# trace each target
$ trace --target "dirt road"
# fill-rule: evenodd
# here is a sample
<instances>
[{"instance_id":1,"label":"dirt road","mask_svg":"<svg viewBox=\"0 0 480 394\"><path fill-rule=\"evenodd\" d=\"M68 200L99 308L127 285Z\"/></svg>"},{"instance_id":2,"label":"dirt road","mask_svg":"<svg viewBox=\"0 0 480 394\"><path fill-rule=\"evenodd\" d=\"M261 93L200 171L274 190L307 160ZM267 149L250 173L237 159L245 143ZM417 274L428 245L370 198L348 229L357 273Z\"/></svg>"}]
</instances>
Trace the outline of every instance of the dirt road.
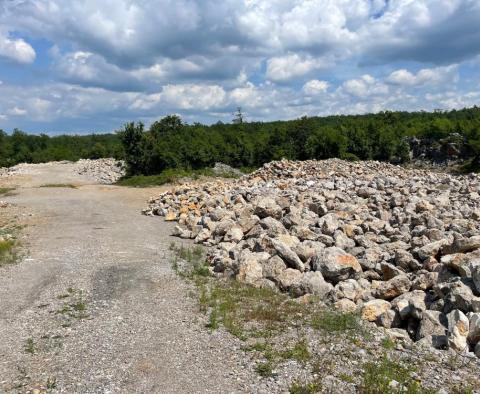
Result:
<instances>
[{"instance_id":1,"label":"dirt road","mask_svg":"<svg viewBox=\"0 0 480 394\"><path fill-rule=\"evenodd\" d=\"M176 276L170 266L168 247L171 241L169 226L158 218L145 217L139 213L149 196L159 191L151 189L130 189L96 184L86 177L73 174L68 164L37 165L21 174L0 182L16 185L16 195L2 199L22 207L33 214L29 225L23 231L28 250L24 259L16 265L0 268L0 392L15 393L38 389L49 392L80 393L208 393L251 392L256 378L252 367L238 350L240 344L220 331L211 333L204 328L195 300L189 297L189 286ZM75 183L79 188L41 188L37 186L58 183Z\"/></svg>"}]
</instances>

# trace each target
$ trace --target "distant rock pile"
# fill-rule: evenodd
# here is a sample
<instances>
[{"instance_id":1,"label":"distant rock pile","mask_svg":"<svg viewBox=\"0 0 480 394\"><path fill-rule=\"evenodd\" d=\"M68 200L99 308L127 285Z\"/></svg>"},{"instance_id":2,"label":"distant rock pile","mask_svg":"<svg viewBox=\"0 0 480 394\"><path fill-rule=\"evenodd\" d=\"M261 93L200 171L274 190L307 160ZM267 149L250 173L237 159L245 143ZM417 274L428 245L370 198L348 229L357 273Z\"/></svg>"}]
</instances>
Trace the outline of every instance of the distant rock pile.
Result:
<instances>
[{"instance_id":1,"label":"distant rock pile","mask_svg":"<svg viewBox=\"0 0 480 394\"><path fill-rule=\"evenodd\" d=\"M105 184L111 184L116 182L125 175L125 162L110 158L106 158L104 159L98 159L94 160L86 159L79 160L76 164L76 172L81 175L85 175L96 180L97 182Z\"/></svg>"},{"instance_id":2,"label":"distant rock pile","mask_svg":"<svg viewBox=\"0 0 480 394\"><path fill-rule=\"evenodd\" d=\"M277 287L296 296L315 294L343 311L358 311L364 319L387 328L401 329L413 339L438 348L450 348L480 355L480 177L476 175L457 176L403 168L380 162L349 162L334 160L295 162L287 161L271 162L252 174L233 181L220 180L199 185L182 185L150 201L146 214L164 216L166 220L178 222L173 234L211 247L209 254L212 271L220 275L234 276L240 281L256 286Z\"/></svg>"}]
</instances>

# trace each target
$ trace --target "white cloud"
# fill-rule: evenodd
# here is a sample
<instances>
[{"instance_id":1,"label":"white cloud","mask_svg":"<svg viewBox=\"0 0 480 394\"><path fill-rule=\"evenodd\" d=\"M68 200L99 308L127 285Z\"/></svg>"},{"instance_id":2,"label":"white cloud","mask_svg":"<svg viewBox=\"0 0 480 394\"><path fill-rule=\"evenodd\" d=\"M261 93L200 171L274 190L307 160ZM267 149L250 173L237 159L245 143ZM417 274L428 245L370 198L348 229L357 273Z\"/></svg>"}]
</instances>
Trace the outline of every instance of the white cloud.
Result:
<instances>
[{"instance_id":1,"label":"white cloud","mask_svg":"<svg viewBox=\"0 0 480 394\"><path fill-rule=\"evenodd\" d=\"M21 108L14 106L16 107L14 107L7 111L7 114L13 116L23 116L27 114L27 112L25 109Z\"/></svg>"},{"instance_id":2,"label":"white cloud","mask_svg":"<svg viewBox=\"0 0 480 394\"><path fill-rule=\"evenodd\" d=\"M428 84L435 84L444 83L448 81L453 83L458 79L457 64L445 67L440 67L429 69L421 69L416 74L404 69L397 70L391 73L387 79L387 82L395 85L412 86L420 86Z\"/></svg>"},{"instance_id":3,"label":"white cloud","mask_svg":"<svg viewBox=\"0 0 480 394\"><path fill-rule=\"evenodd\" d=\"M308 57L303 58L296 54L290 54L285 56L272 58L267 61L266 77L270 80L276 82L287 81L293 78L303 76L321 68L325 68L328 66L328 62L323 59L319 59Z\"/></svg>"},{"instance_id":4,"label":"white cloud","mask_svg":"<svg viewBox=\"0 0 480 394\"><path fill-rule=\"evenodd\" d=\"M11 85L12 78L6 73L0 86L0 109L6 118L2 123L35 121L48 122L69 118L84 122L107 122L111 125L120 125L124 119L151 118L173 112L198 120L216 121L213 116L230 118L233 106L240 105L249 111L249 119L270 119L300 116L304 114L350 113L392 109L426 109L437 106L455 107L463 103L478 103L479 98L468 90L478 90L480 83L476 66L480 57L480 2L473 0L230 0L221 2L213 0L87 0L80 2L64 0L23 0L3 2L0 8L0 56L21 63L30 64L20 87ZM35 62L35 48L42 59L49 54L52 61L51 70L46 70L43 62ZM53 48L48 52L41 47L34 48L27 42L46 42L52 42ZM29 117L7 114L13 108L26 111ZM457 91L458 98L445 94ZM7 62L5 67L16 67Z\"/></svg>"},{"instance_id":5,"label":"white cloud","mask_svg":"<svg viewBox=\"0 0 480 394\"><path fill-rule=\"evenodd\" d=\"M311 80L304 84L303 88L303 92L308 95L312 96L316 95L320 93L325 93L329 87L329 83L327 81L315 80Z\"/></svg>"},{"instance_id":6,"label":"white cloud","mask_svg":"<svg viewBox=\"0 0 480 394\"><path fill-rule=\"evenodd\" d=\"M362 98L373 95L384 95L388 94L388 86L378 81L370 75L366 74L359 78L355 79L351 79L344 82L341 87L341 91L353 96L357 97Z\"/></svg>"},{"instance_id":7,"label":"white cloud","mask_svg":"<svg viewBox=\"0 0 480 394\"><path fill-rule=\"evenodd\" d=\"M36 55L35 51L31 45L26 42L22 39L17 39L11 38L5 35L0 32L0 57L4 57L19 63L28 64L34 62Z\"/></svg>"},{"instance_id":8,"label":"white cloud","mask_svg":"<svg viewBox=\"0 0 480 394\"><path fill-rule=\"evenodd\" d=\"M129 108L136 110L149 110L163 106L170 108L176 108L182 110L189 110L193 109L200 110L210 110L219 107L224 101L226 97L226 93L222 87L217 85L200 85L190 84L174 85L170 84L163 87L162 92L146 95L138 94L135 100Z\"/></svg>"}]
</instances>

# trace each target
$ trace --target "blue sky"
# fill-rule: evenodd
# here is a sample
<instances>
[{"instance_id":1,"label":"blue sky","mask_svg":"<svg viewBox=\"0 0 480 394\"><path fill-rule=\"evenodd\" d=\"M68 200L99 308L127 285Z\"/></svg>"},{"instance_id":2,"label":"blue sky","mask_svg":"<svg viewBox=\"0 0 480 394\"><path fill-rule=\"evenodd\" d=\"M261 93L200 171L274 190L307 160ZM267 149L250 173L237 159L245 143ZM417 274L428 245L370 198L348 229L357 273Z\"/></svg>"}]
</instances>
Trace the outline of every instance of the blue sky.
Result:
<instances>
[{"instance_id":1,"label":"blue sky","mask_svg":"<svg viewBox=\"0 0 480 394\"><path fill-rule=\"evenodd\" d=\"M480 0L136 0L86 0L82 1L52 0L0 0L0 128L9 131L17 127L29 132L76 133L114 131L127 121L142 120L147 124L167 114L177 113L187 122L205 122L230 121L236 107L241 106L248 120L290 119L305 115L319 115L376 112L383 110L425 110L461 108L480 104Z\"/></svg>"}]
</instances>

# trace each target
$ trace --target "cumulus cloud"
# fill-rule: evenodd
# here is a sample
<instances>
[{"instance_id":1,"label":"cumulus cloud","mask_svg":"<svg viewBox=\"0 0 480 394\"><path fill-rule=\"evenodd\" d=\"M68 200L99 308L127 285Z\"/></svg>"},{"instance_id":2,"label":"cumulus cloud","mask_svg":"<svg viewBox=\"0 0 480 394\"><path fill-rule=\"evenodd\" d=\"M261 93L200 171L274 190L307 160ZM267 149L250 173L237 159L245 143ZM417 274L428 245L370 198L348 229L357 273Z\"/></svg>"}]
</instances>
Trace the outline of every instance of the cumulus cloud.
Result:
<instances>
[{"instance_id":1,"label":"cumulus cloud","mask_svg":"<svg viewBox=\"0 0 480 394\"><path fill-rule=\"evenodd\" d=\"M398 85L411 86L421 86L427 84L435 84L449 82L454 82L458 79L457 68L457 64L445 67L439 67L431 69L421 69L416 74L404 69L397 70L391 73L387 79L387 82Z\"/></svg>"},{"instance_id":2,"label":"cumulus cloud","mask_svg":"<svg viewBox=\"0 0 480 394\"><path fill-rule=\"evenodd\" d=\"M77 122L104 122L115 126L129 119L151 119L173 111L194 120L215 121L219 118L229 119L233 108L238 105L249 111L248 119L261 120L333 113L357 113L387 109L408 109L451 108L480 99L469 90L480 86L477 63L480 56L480 3L476 0L268 0L141 0L87 0L80 2L64 0L23 0L4 2L0 8L0 57L11 60L0 64L16 75L12 61L30 65L21 89L15 89L15 77L2 73L0 108L4 123L30 119L47 122L71 118ZM26 111L27 117L10 113L15 108ZM446 93L458 91L458 100ZM47 52L45 43L53 48ZM35 62L36 55L43 62ZM43 43L38 47L31 43Z\"/></svg>"},{"instance_id":3,"label":"cumulus cloud","mask_svg":"<svg viewBox=\"0 0 480 394\"><path fill-rule=\"evenodd\" d=\"M315 80L311 80L304 84L303 88L303 92L307 95L312 96L317 95L317 94L326 92L330 84L326 81Z\"/></svg>"},{"instance_id":4,"label":"cumulus cloud","mask_svg":"<svg viewBox=\"0 0 480 394\"><path fill-rule=\"evenodd\" d=\"M320 57L320 59L309 57L303 58L297 54L290 54L285 56L272 58L267 61L266 77L270 80L279 82L282 81L287 81L293 78L303 76L321 68L325 68L328 66L328 62Z\"/></svg>"},{"instance_id":5,"label":"cumulus cloud","mask_svg":"<svg viewBox=\"0 0 480 394\"><path fill-rule=\"evenodd\" d=\"M22 39L15 39L3 34L0 31L0 56L19 63L28 64L34 62L36 55L36 53L32 46Z\"/></svg>"},{"instance_id":6,"label":"cumulus cloud","mask_svg":"<svg viewBox=\"0 0 480 394\"><path fill-rule=\"evenodd\" d=\"M344 82L339 90L350 95L362 98L373 95L384 95L389 93L388 86L381 82L376 80L375 78L370 75L366 74L359 78L355 79L351 79Z\"/></svg>"}]
</instances>

